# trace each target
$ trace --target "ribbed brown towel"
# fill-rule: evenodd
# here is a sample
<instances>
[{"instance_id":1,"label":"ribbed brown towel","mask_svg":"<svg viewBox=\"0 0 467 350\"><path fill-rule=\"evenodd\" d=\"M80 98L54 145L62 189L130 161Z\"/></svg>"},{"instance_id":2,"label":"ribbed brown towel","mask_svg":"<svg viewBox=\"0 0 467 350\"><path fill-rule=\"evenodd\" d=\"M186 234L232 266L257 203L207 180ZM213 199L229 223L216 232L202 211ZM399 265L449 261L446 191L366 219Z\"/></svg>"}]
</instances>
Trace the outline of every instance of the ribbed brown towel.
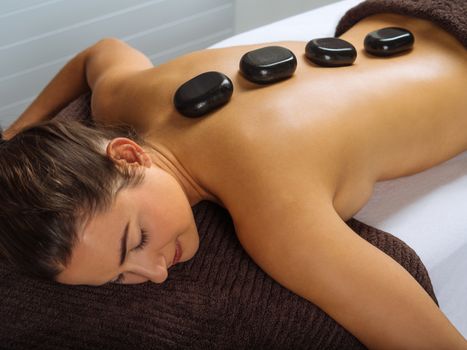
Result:
<instances>
[{"instance_id":1,"label":"ribbed brown towel","mask_svg":"<svg viewBox=\"0 0 467 350\"><path fill-rule=\"evenodd\" d=\"M467 0L368 0L361 3L348 11L341 19L338 24L335 32L335 36L340 36L360 20L371 15L378 13L393 13L415 17L432 21L445 30L454 36L462 43L464 47L467 47Z\"/></svg>"},{"instance_id":2,"label":"ribbed brown towel","mask_svg":"<svg viewBox=\"0 0 467 350\"><path fill-rule=\"evenodd\" d=\"M138 285L70 286L26 278L15 272L7 265L0 263L0 349L112 349L116 350L143 349L366 349L357 339L316 306L287 290L272 280L250 259L237 240L231 218L223 208L206 201L195 206L193 211L200 234L200 248L194 258L171 269L168 280L162 284L146 283ZM427 271L416 253L398 238L354 220L349 220L348 225L366 240L388 254L410 272L437 303Z\"/></svg>"}]
</instances>

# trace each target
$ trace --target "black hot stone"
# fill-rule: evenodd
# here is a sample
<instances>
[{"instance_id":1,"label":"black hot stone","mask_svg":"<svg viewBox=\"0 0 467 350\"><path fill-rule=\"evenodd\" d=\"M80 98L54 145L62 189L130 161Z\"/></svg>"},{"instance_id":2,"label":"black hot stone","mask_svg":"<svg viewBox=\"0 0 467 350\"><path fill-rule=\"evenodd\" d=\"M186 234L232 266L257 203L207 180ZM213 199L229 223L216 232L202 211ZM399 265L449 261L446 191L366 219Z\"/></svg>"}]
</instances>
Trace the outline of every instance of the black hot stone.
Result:
<instances>
[{"instance_id":1,"label":"black hot stone","mask_svg":"<svg viewBox=\"0 0 467 350\"><path fill-rule=\"evenodd\" d=\"M411 49L414 43L414 37L412 33L404 28L394 27L386 27L372 32L367 35L364 40L364 46L366 51L371 54L378 56L389 56Z\"/></svg>"},{"instance_id":2,"label":"black hot stone","mask_svg":"<svg viewBox=\"0 0 467 350\"><path fill-rule=\"evenodd\" d=\"M278 46L270 46L250 51L243 55L240 61L240 72L250 81L261 84L267 84L272 83L291 77L295 71L297 66L297 60L293 52L286 48Z\"/></svg>"},{"instance_id":3,"label":"black hot stone","mask_svg":"<svg viewBox=\"0 0 467 350\"><path fill-rule=\"evenodd\" d=\"M227 76L220 72L210 71L201 74L182 84L177 90L174 97L174 105L179 112L185 116L190 117L200 117L227 103L230 99L233 92L233 85L231 81Z\"/></svg>"},{"instance_id":4,"label":"black hot stone","mask_svg":"<svg viewBox=\"0 0 467 350\"><path fill-rule=\"evenodd\" d=\"M308 42L305 48L305 54L307 58L317 65L329 67L334 67L352 65L357 56L356 48L350 43L342 39L331 37L327 38L322 38L314 39Z\"/></svg>"}]
</instances>

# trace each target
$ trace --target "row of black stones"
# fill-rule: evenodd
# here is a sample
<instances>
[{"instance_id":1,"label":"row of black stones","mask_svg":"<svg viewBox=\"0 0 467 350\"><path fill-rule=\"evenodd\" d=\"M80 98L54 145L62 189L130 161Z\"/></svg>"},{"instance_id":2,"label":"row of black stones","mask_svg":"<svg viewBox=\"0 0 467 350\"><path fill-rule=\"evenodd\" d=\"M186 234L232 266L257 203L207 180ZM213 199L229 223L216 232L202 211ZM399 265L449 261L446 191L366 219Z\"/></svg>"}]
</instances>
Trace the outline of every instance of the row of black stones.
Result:
<instances>
[{"instance_id":1,"label":"row of black stones","mask_svg":"<svg viewBox=\"0 0 467 350\"><path fill-rule=\"evenodd\" d=\"M220 72L210 71L198 75L180 86L177 90L174 97L174 105L181 114L188 117L200 117L227 103L233 94L233 84L229 77ZM292 77L297 66L297 60L293 52L286 48L278 46L270 46L247 52L241 57L239 70L245 78L252 82L259 84L269 84ZM309 41L305 48L305 56L315 64L326 67L335 67L352 65L357 57L357 51L351 43L338 38L321 38ZM414 43L414 35L406 29L395 27L388 27L367 34L364 40L364 47L367 52L375 56L386 57L411 49Z\"/></svg>"}]
</instances>

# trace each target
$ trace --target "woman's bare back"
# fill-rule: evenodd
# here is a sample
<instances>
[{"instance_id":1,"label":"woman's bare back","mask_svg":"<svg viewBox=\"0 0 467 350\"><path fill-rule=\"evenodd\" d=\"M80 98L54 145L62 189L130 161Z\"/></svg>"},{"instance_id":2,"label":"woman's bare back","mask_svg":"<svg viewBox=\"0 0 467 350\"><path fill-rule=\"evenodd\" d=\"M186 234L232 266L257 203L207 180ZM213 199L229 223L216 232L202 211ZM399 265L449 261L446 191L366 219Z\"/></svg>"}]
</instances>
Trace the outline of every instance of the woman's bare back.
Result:
<instances>
[{"instance_id":1,"label":"woman's bare back","mask_svg":"<svg viewBox=\"0 0 467 350\"><path fill-rule=\"evenodd\" d=\"M238 72L238 63L243 53L266 44L203 51L184 56L163 65L129 74L116 72L94 86L92 106L94 118L106 121L115 119L132 123L167 159L196 184L203 197L226 207L232 216L238 238L253 260L276 281L297 294L315 303L369 347L396 348L403 344L409 348L420 348L427 344L436 348L465 348L462 337L439 310L428 295L399 264L355 234L344 222L359 210L369 198L375 182L421 171L450 158L467 149L466 51L455 39L429 22L395 15L375 15L361 21L341 37L355 45L359 56L353 67L323 68L309 63L303 55L305 43L295 42L274 43L293 50L298 60L297 71L291 79L267 86L257 86L245 80ZM230 102L214 113L200 119L188 119L177 113L173 106L173 95L181 84L198 74L216 69L232 78L235 90ZM407 28L415 34L415 49L409 53L385 59L368 56L362 49L364 36L371 31L394 25Z\"/></svg>"},{"instance_id":2,"label":"woman's bare back","mask_svg":"<svg viewBox=\"0 0 467 350\"><path fill-rule=\"evenodd\" d=\"M212 196L212 200L227 207L235 219L250 218L249 213L261 203L262 210L268 212L267 203L296 198L295 192L310 193L309 200L323 195L331 199L338 214L345 220L355 214L368 200L375 182L419 172L454 156L467 148L467 112L466 50L451 36L427 21L395 15L384 14L368 17L341 37L357 47L358 57L353 67L327 68L315 66L304 57L304 42L274 43L291 49L297 57L298 67L293 78L272 85L259 86L245 80L238 71L239 60L245 52L268 44L199 51L125 78L115 75L122 83L110 80L94 90L93 111L96 118L124 120L128 116L150 142L166 148L178 161ZM235 89L231 101L213 114L196 120L185 118L175 111L172 100L175 91L182 83L200 73L213 70L222 72L231 78ZM415 47L411 52L387 59L368 56L363 49L363 39L368 32L390 25L397 25L410 29L415 35Z\"/></svg>"}]
</instances>

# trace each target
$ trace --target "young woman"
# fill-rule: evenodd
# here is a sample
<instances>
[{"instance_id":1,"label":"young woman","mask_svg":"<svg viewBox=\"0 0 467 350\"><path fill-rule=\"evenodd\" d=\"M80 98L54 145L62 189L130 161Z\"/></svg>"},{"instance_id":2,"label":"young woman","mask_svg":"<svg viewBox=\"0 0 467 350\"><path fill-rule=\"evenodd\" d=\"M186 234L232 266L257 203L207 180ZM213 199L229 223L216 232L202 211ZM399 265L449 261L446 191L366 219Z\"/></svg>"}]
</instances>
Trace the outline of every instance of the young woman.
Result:
<instances>
[{"instance_id":1,"label":"young woman","mask_svg":"<svg viewBox=\"0 0 467 350\"><path fill-rule=\"evenodd\" d=\"M192 259L200 243L190 207L202 200L211 200L229 210L241 244L256 263L280 284L319 306L369 348L408 349L467 349L466 341L407 271L385 254L359 237L344 223L368 201L375 182L412 174L429 168L467 150L467 51L456 38L429 21L387 13L368 16L340 36L355 46L359 56L352 66L329 69L310 64L303 55L306 42L273 43L293 50L299 63L293 78L261 87L246 80L237 70L242 54L269 44L200 51L176 59L155 68L143 54L115 39L104 39L78 54L66 65L4 135L0 158L6 166L1 175L2 198L12 208L21 197L31 208L1 224L1 253L17 264L62 283L99 285L116 280L122 283L164 282L172 265ZM231 77L235 90L229 103L205 117L190 119L179 114L173 106L173 94L182 83L205 71L219 71ZM413 51L384 59L365 54L362 43L367 33L390 25L410 29L416 41ZM90 89L92 93L92 116L98 124L126 123L134 127L139 136L120 137L117 133L97 131L70 121L48 120L73 99ZM29 244L5 238L9 227L39 234L35 257L20 258L20 246Z\"/></svg>"}]
</instances>

